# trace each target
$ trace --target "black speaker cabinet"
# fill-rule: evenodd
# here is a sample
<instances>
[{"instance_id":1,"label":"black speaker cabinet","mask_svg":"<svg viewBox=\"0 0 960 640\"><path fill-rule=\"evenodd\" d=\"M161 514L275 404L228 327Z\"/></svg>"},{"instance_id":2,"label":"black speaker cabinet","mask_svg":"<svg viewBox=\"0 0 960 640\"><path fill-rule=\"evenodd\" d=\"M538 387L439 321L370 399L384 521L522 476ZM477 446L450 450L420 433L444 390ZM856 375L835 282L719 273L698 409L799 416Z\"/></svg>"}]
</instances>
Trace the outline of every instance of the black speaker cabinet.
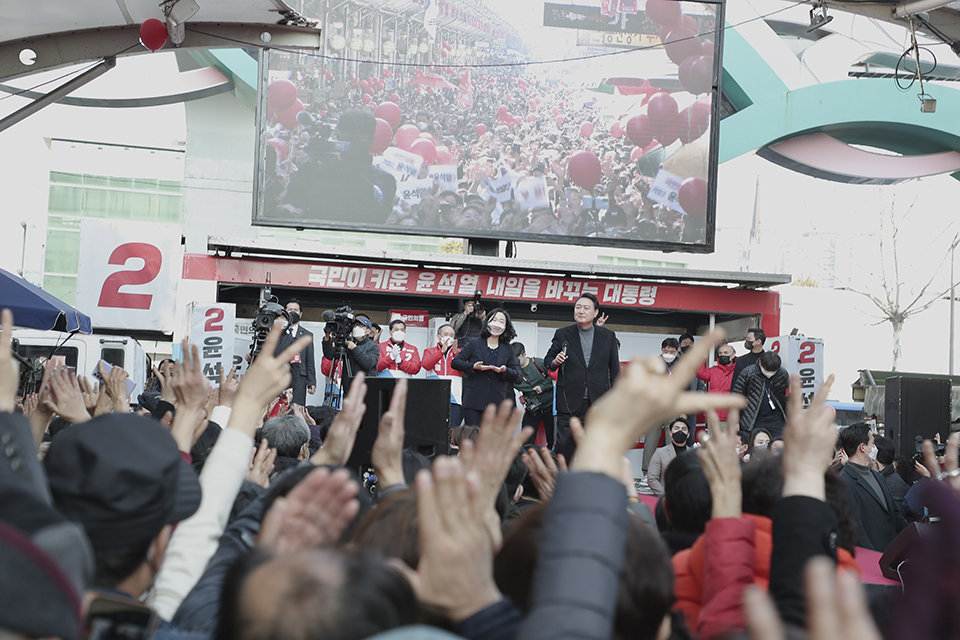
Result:
<instances>
[{"instance_id":1,"label":"black speaker cabinet","mask_svg":"<svg viewBox=\"0 0 960 640\"><path fill-rule=\"evenodd\" d=\"M405 419L405 448L412 448L431 458L437 455L445 455L450 452L449 435L450 407L450 381L433 379L408 379L408 390ZM359 471L361 475L365 469L371 466L371 452L378 434L380 417L388 411L397 379L385 377L367 378L366 409L351 456L346 466Z\"/></svg>"},{"instance_id":2,"label":"black speaker cabinet","mask_svg":"<svg viewBox=\"0 0 960 640\"><path fill-rule=\"evenodd\" d=\"M911 378L898 376L885 379L885 421L886 435L892 439L900 456L911 457L916 451L916 439L933 439L938 432L944 442L950 433L951 403L951 380L941 378Z\"/></svg>"}]
</instances>

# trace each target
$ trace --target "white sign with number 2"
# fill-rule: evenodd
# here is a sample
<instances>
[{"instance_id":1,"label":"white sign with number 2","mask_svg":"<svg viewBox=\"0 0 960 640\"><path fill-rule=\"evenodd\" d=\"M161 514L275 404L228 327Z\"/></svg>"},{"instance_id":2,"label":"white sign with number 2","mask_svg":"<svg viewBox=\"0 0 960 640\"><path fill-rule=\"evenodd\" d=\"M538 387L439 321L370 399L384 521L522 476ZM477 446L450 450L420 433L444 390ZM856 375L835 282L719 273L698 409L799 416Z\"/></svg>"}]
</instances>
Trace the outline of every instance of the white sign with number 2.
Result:
<instances>
[{"instance_id":1,"label":"white sign with number 2","mask_svg":"<svg viewBox=\"0 0 960 640\"><path fill-rule=\"evenodd\" d=\"M176 289L182 267L181 248L181 231L179 225L86 219L81 222L77 296L77 308L90 316L95 328L172 332L174 328Z\"/></svg>"}]
</instances>

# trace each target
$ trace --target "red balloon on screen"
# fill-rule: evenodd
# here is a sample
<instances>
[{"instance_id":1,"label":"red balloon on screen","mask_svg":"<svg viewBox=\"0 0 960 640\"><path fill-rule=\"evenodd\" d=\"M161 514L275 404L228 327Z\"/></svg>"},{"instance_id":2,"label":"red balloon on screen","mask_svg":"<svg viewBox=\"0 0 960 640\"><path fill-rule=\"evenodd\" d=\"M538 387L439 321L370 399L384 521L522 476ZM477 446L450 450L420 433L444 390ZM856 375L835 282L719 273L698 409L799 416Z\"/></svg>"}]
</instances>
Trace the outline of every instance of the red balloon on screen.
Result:
<instances>
[{"instance_id":1,"label":"red balloon on screen","mask_svg":"<svg viewBox=\"0 0 960 640\"><path fill-rule=\"evenodd\" d=\"M684 144L688 144L699 138L706 132L709 120L709 112L702 109L697 108L696 103L684 109L678 114L678 139Z\"/></svg>"},{"instance_id":2,"label":"red balloon on screen","mask_svg":"<svg viewBox=\"0 0 960 640\"><path fill-rule=\"evenodd\" d=\"M558 127L563 125L565 121L565 119L563 115L558 115L556 118L556 123Z\"/></svg>"},{"instance_id":3,"label":"red balloon on screen","mask_svg":"<svg viewBox=\"0 0 960 640\"><path fill-rule=\"evenodd\" d=\"M580 127L580 132L583 137L589 137L593 134L594 130L594 126L592 122L588 121L584 121Z\"/></svg>"},{"instance_id":4,"label":"red balloon on screen","mask_svg":"<svg viewBox=\"0 0 960 640\"><path fill-rule=\"evenodd\" d=\"M414 141L409 150L411 152L421 156L424 160L425 164L433 164L437 158L437 148L432 140L425 138L419 138Z\"/></svg>"},{"instance_id":5,"label":"red balloon on screen","mask_svg":"<svg viewBox=\"0 0 960 640\"><path fill-rule=\"evenodd\" d=\"M569 157L568 166L568 174L573 182L578 186L585 189L591 189L597 185L600 181L601 175L601 168L600 161L594 153L589 151L581 151Z\"/></svg>"},{"instance_id":6,"label":"red balloon on screen","mask_svg":"<svg viewBox=\"0 0 960 640\"><path fill-rule=\"evenodd\" d=\"M529 109L534 110L537 108L537 104L536 100L532 99L528 100L528 105Z\"/></svg>"},{"instance_id":7,"label":"red balloon on screen","mask_svg":"<svg viewBox=\"0 0 960 640\"><path fill-rule=\"evenodd\" d=\"M708 40L704 40L701 45L701 55L712 57L714 54L714 43Z\"/></svg>"},{"instance_id":8,"label":"red balloon on screen","mask_svg":"<svg viewBox=\"0 0 960 640\"><path fill-rule=\"evenodd\" d=\"M436 147L436 163L440 165L449 165L452 159L452 155L448 147L440 145Z\"/></svg>"},{"instance_id":9,"label":"red balloon on screen","mask_svg":"<svg viewBox=\"0 0 960 640\"><path fill-rule=\"evenodd\" d=\"M538 117L534 114L528 114L527 118L527 122L532 123L536 121Z\"/></svg>"},{"instance_id":10,"label":"red balloon on screen","mask_svg":"<svg viewBox=\"0 0 960 640\"><path fill-rule=\"evenodd\" d=\"M487 127L483 124L478 124L475 129L477 134L480 135L484 135L487 131Z\"/></svg>"},{"instance_id":11,"label":"red balloon on screen","mask_svg":"<svg viewBox=\"0 0 960 640\"><path fill-rule=\"evenodd\" d=\"M372 98L371 97L368 93L364 93L361 98L361 100L363 104L367 104L371 102Z\"/></svg>"},{"instance_id":12,"label":"red balloon on screen","mask_svg":"<svg viewBox=\"0 0 960 640\"><path fill-rule=\"evenodd\" d=\"M702 217L706 215L707 207L707 183L703 178L697 177L690 177L683 181L678 191L678 199L681 206L688 215Z\"/></svg>"},{"instance_id":13,"label":"red balloon on screen","mask_svg":"<svg viewBox=\"0 0 960 640\"><path fill-rule=\"evenodd\" d=\"M359 83L360 88L365 92L370 88L370 84L368 80L360 80Z\"/></svg>"},{"instance_id":14,"label":"red balloon on screen","mask_svg":"<svg viewBox=\"0 0 960 640\"><path fill-rule=\"evenodd\" d=\"M279 113L278 114L278 120L286 129L293 129L299 126L299 122L297 116L303 109L303 105L298 99L293 104L285 110Z\"/></svg>"},{"instance_id":15,"label":"red balloon on screen","mask_svg":"<svg viewBox=\"0 0 960 640\"><path fill-rule=\"evenodd\" d=\"M627 121L626 133L633 144L640 148L644 147L651 142L655 134L655 131L648 115L639 115L631 118Z\"/></svg>"},{"instance_id":16,"label":"red balloon on screen","mask_svg":"<svg viewBox=\"0 0 960 640\"><path fill-rule=\"evenodd\" d=\"M389 98L391 102L396 103L400 102L400 97L397 93L393 93Z\"/></svg>"},{"instance_id":17,"label":"red balloon on screen","mask_svg":"<svg viewBox=\"0 0 960 640\"><path fill-rule=\"evenodd\" d=\"M504 119L508 112L508 107L505 105L500 105L497 109L497 114L500 119Z\"/></svg>"},{"instance_id":18,"label":"red balloon on screen","mask_svg":"<svg viewBox=\"0 0 960 640\"><path fill-rule=\"evenodd\" d=\"M401 126L396 132L395 139L396 144L400 149L409 151L413 142L419 138L421 132L417 126L410 124Z\"/></svg>"},{"instance_id":19,"label":"red balloon on screen","mask_svg":"<svg viewBox=\"0 0 960 640\"><path fill-rule=\"evenodd\" d=\"M556 116L559 115L560 111L559 108L555 107L553 107L551 111L552 115Z\"/></svg>"},{"instance_id":20,"label":"red balloon on screen","mask_svg":"<svg viewBox=\"0 0 960 640\"><path fill-rule=\"evenodd\" d=\"M664 41L664 48L671 61L678 65L691 56L696 56L701 54L701 43L695 31L681 26L671 30Z\"/></svg>"},{"instance_id":21,"label":"red balloon on screen","mask_svg":"<svg viewBox=\"0 0 960 640\"><path fill-rule=\"evenodd\" d=\"M168 34L166 26L162 21L154 18L150 18L141 24L139 31L140 41L144 46L152 51L156 51L163 47L167 40Z\"/></svg>"},{"instance_id":22,"label":"red balloon on screen","mask_svg":"<svg viewBox=\"0 0 960 640\"><path fill-rule=\"evenodd\" d=\"M271 83L268 87L268 108L279 113L287 110L297 99L298 92L296 86L291 82L287 80L278 80Z\"/></svg>"},{"instance_id":23,"label":"red balloon on screen","mask_svg":"<svg viewBox=\"0 0 960 640\"><path fill-rule=\"evenodd\" d=\"M379 154L389 147L393 140L393 128L388 122L380 118L376 118L376 129L374 138L371 149L372 154Z\"/></svg>"},{"instance_id":24,"label":"red balloon on screen","mask_svg":"<svg viewBox=\"0 0 960 640\"><path fill-rule=\"evenodd\" d=\"M325 117L327 114L327 110L321 110L319 113L321 117Z\"/></svg>"},{"instance_id":25,"label":"red balloon on screen","mask_svg":"<svg viewBox=\"0 0 960 640\"><path fill-rule=\"evenodd\" d=\"M610 129L610 134L615 138L619 138L623 136L624 132L619 123L620 122L615 122Z\"/></svg>"},{"instance_id":26,"label":"red balloon on screen","mask_svg":"<svg viewBox=\"0 0 960 640\"><path fill-rule=\"evenodd\" d=\"M673 0L647 0L646 5L646 16L651 20L657 24L665 26L672 26L677 24L681 16L681 9L680 2Z\"/></svg>"},{"instance_id":27,"label":"red balloon on screen","mask_svg":"<svg viewBox=\"0 0 960 640\"><path fill-rule=\"evenodd\" d=\"M632 149L630 157L631 162L635 162L643 154L643 150L638 145Z\"/></svg>"},{"instance_id":28,"label":"red balloon on screen","mask_svg":"<svg viewBox=\"0 0 960 640\"><path fill-rule=\"evenodd\" d=\"M647 105L647 114L652 125L655 131L660 131L671 126L676 118L678 111L678 107L676 101L669 93L663 92L659 92L651 97Z\"/></svg>"},{"instance_id":29,"label":"red balloon on screen","mask_svg":"<svg viewBox=\"0 0 960 640\"><path fill-rule=\"evenodd\" d=\"M401 110L398 105L393 102L384 102L377 106L374 112L374 117L382 119L389 123L392 128L396 127L400 124L402 117Z\"/></svg>"},{"instance_id":30,"label":"red balloon on screen","mask_svg":"<svg viewBox=\"0 0 960 640\"><path fill-rule=\"evenodd\" d=\"M442 57L446 58L449 54L448 50L446 49L442 49L440 53Z\"/></svg>"},{"instance_id":31,"label":"red balloon on screen","mask_svg":"<svg viewBox=\"0 0 960 640\"><path fill-rule=\"evenodd\" d=\"M701 55L693 58L694 60L692 68L692 80L693 86L690 92L697 95L708 93L712 90L712 84L714 61L713 56L705 56Z\"/></svg>"},{"instance_id":32,"label":"red balloon on screen","mask_svg":"<svg viewBox=\"0 0 960 640\"><path fill-rule=\"evenodd\" d=\"M437 142L436 138L430 133L426 132L422 132L419 137L419 138L423 138L428 140L430 141L436 146Z\"/></svg>"},{"instance_id":33,"label":"red balloon on screen","mask_svg":"<svg viewBox=\"0 0 960 640\"><path fill-rule=\"evenodd\" d=\"M267 144L276 150L279 162L283 162L287 157L289 149L287 143L280 139L274 138L267 141Z\"/></svg>"}]
</instances>

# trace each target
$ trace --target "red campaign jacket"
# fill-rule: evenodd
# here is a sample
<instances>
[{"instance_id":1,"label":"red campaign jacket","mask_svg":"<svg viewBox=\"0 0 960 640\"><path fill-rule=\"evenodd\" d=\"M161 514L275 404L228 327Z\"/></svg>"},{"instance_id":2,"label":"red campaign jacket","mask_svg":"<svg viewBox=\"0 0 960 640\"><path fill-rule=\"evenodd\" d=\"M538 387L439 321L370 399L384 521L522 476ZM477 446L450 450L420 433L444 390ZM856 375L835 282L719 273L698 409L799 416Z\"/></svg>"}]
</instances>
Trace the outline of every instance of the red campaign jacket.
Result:
<instances>
[{"instance_id":1,"label":"red campaign jacket","mask_svg":"<svg viewBox=\"0 0 960 640\"><path fill-rule=\"evenodd\" d=\"M323 357L321 361L321 372L323 376L331 376L330 372L332 367L333 361L325 357ZM338 366L337 377L340 377L342 373L342 364Z\"/></svg>"},{"instance_id":2,"label":"red campaign jacket","mask_svg":"<svg viewBox=\"0 0 960 640\"><path fill-rule=\"evenodd\" d=\"M459 349L449 349L445 358L439 346L424 350L421 362L422 368L428 372L432 371L439 376L451 376L462 377L461 372L451 367L451 364Z\"/></svg>"},{"instance_id":3,"label":"red campaign jacket","mask_svg":"<svg viewBox=\"0 0 960 640\"><path fill-rule=\"evenodd\" d=\"M709 384L709 392L714 393L729 393L732 386L732 380L735 368L735 361L727 365L718 365L708 368L704 362L696 373L697 378ZM727 420L727 410L717 410L719 420Z\"/></svg>"},{"instance_id":4,"label":"red campaign jacket","mask_svg":"<svg viewBox=\"0 0 960 640\"><path fill-rule=\"evenodd\" d=\"M401 351L401 363L398 369L412 376L417 374L420 370L421 366L421 362L419 352L416 347L408 343L404 342ZM393 343L391 339L379 344L380 356L378 363L378 371L381 372L385 370L398 370L397 364L389 355L389 350Z\"/></svg>"},{"instance_id":5,"label":"red campaign jacket","mask_svg":"<svg viewBox=\"0 0 960 640\"><path fill-rule=\"evenodd\" d=\"M723 518L709 520L703 533L689 549L678 552L672 559L675 576L676 608L684 613L688 627L705 640L747 628L742 603L743 590L752 583L764 590L768 589L772 548L772 519L745 513L742 518ZM846 549L837 548L838 570L852 570L859 576L860 570L853 556Z\"/></svg>"}]
</instances>

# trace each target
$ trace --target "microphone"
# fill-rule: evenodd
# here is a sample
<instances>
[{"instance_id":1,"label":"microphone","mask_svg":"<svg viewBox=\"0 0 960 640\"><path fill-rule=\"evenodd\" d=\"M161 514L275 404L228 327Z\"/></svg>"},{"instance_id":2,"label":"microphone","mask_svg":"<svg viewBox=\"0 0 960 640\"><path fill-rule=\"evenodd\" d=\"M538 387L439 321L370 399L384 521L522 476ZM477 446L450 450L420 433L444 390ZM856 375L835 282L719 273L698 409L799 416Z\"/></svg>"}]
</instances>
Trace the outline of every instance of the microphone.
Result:
<instances>
[{"instance_id":1,"label":"microphone","mask_svg":"<svg viewBox=\"0 0 960 640\"><path fill-rule=\"evenodd\" d=\"M565 357L567 355L568 347L568 342L564 341L563 344L562 352ZM563 363L561 363L560 366L563 366Z\"/></svg>"},{"instance_id":2,"label":"microphone","mask_svg":"<svg viewBox=\"0 0 960 640\"><path fill-rule=\"evenodd\" d=\"M335 312L331 310L325 310L322 314L322 320L325 322L330 322L334 320L336 316Z\"/></svg>"}]
</instances>

